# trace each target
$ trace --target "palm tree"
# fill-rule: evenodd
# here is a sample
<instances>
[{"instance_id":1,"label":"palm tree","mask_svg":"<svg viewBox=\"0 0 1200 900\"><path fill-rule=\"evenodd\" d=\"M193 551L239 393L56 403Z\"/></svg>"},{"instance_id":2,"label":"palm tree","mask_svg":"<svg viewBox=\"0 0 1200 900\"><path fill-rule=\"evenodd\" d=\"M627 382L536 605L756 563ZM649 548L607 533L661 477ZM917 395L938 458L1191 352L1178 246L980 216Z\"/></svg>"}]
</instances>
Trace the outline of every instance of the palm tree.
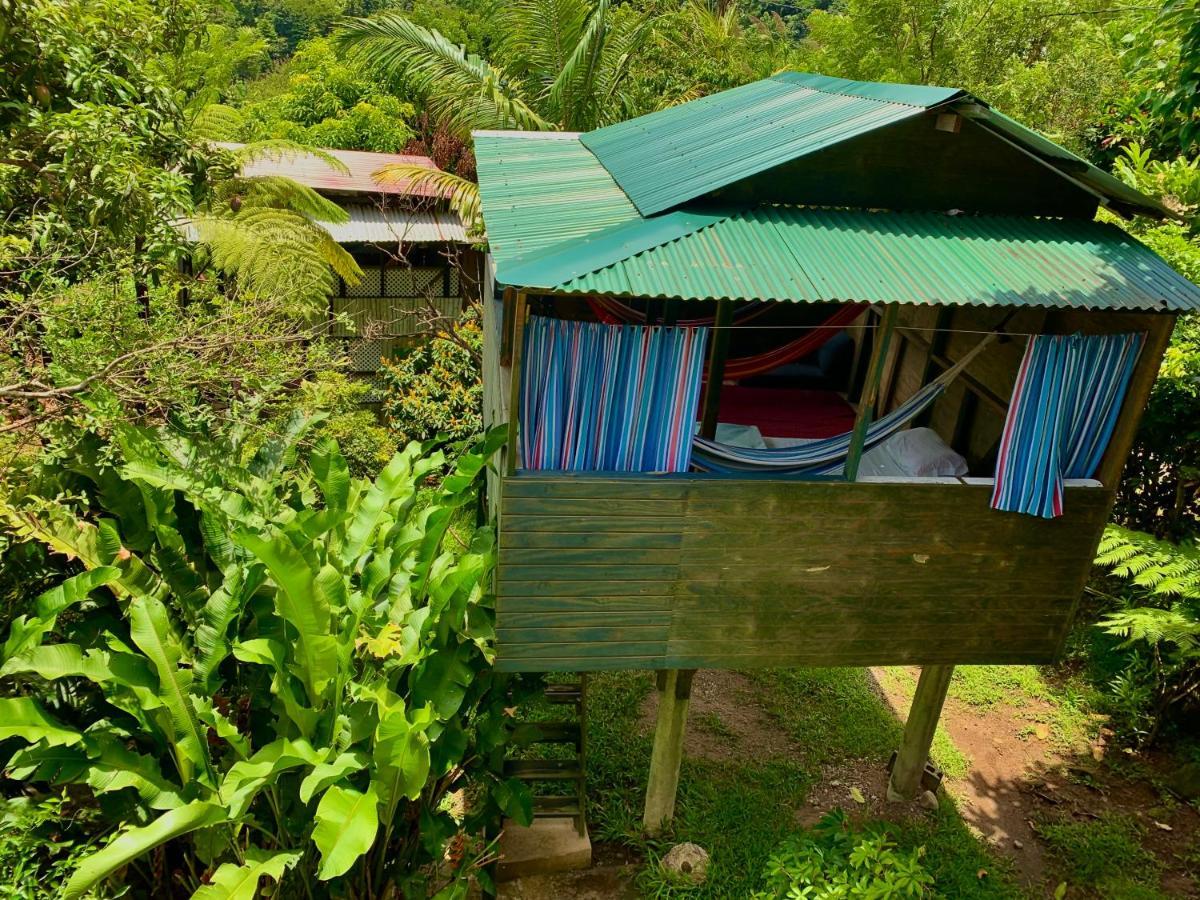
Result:
<instances>
[{"instance_id":1,"label":"palm tree","mask_svg":"<svg viewBox=\"0 0 1200 900\"><path fill-rule=\"evenodd\" d=\"M625 89L633 57L651 32L651 14L634 15L613 10L611 0L512 0L497 5L493 21L497 33L496 56L503 64L490 62L452 43L437 31L419 26L397 11L345 21L335 37L340 47L364 62L401 80L421 98L434 123L465 139L476 129L587 130L622 120L630 110ZM449 194L451 204L467 222L473 222L479 211L476 185L453 174L398 164L381 170L376 178L429 184Z\"/></svg>"}]
</instances>

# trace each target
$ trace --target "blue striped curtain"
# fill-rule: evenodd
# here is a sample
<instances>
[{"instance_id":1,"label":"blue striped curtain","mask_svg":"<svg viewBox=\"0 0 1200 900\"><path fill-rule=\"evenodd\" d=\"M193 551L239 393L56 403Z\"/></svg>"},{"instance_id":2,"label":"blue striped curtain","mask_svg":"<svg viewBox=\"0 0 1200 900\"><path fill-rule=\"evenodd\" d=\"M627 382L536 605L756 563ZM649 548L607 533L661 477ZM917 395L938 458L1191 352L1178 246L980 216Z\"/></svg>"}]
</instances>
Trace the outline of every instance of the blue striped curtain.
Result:
<instances>
[{"instance_id":1,"label":"blue striped curtain","mask_svg":"<svg viewBox=\"0 0 1200 900\"><path fill-rule=\"evenodd\" d=\"M1031 338L1019 370L1002 435L991 506L996 509L1053 518L1063 514L1063 478L1089 478L1094 475L1111 438L1144 338L1144 334L1078 335L1038 335Z\"/></svg>"},{"instance_id":2,"label":"blue striped curtain","mask_svg":"<svg viewBox=\"0 0 1200 900\"><path fill-rule=\"evenodd\" d=\"M613 325L531 316L525 331L520 421L521 466L536 470L682 472L689 469L708 328Z\"/></svg>"}]
</instances>

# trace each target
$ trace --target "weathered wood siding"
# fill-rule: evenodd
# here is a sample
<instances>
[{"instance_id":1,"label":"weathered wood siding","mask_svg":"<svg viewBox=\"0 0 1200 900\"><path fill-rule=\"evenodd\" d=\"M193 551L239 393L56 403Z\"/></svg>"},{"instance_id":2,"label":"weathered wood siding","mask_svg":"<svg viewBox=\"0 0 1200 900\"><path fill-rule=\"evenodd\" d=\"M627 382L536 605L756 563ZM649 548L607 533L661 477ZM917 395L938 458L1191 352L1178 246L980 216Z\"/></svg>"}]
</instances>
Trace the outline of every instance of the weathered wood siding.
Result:
<instances>
[{"instance_id":1,"label":"weathered wood siding","mask_svg":"<svg viewBox=\"0 0 1200 900\"><path fill-rule=\"evenodd\" d=\"M1098 488L1067 488L1064 517L1051 521L993 511L988 506L991 486L950 483L813 482L711 479L702 476L626 477L527 473L504 479L498 579L498 668L508 671L934 663L1043 663L1058 655L1110 506L1111 492Z\"/></svg>"}]
</instances>

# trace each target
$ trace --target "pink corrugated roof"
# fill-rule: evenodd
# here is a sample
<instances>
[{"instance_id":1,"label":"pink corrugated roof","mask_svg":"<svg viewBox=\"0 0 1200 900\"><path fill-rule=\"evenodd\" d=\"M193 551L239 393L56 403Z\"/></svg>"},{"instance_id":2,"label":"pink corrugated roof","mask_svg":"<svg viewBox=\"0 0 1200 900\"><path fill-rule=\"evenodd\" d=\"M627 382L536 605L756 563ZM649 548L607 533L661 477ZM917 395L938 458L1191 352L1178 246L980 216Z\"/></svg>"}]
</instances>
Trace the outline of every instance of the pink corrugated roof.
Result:
<instances>
[{"instance_id":1,"label":"pink corrugated roof","mask_svg":"<svg viewBox=\"0 0 1200 900\"><path fill-rule=\"evenodd\" d=\"M385 166L393 164L412 164L431 169L436 169L434 162L427 156L326 149L322 151L341 161L349 171L347 175L334 169L321 157L306 153L257 158L244 167L243 174L250 177L275 175L284 176L319 191L353 194L377 194L437 197L445 195L429 185L413 188L406 182L379 184L372 175ZM219 146L234 149L244 145L230 142L219 142Z\"/></svg>"}]
</instances>

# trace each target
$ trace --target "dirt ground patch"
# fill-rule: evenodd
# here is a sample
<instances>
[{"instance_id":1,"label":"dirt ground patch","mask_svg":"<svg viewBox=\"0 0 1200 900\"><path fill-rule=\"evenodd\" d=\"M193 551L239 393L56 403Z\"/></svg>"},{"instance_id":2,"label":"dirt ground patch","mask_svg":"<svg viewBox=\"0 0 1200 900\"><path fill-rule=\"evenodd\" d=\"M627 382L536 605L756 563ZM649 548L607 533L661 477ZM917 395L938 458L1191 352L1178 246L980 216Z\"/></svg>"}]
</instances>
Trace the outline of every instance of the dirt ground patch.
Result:
<instances>
[{"instance_id":1,"label":"dirt ground patch","mask_svg":"<svg viewBox=\"0 0 1200 900\"><path fill-rule=\"evenodd\" d=\"M690 758L717 762L740 760L756 755L763 758L787 757L796 753L797 749L775 721L761 707L755 697L756 689L749 679L737 672L718 670L699 670L694 677L684 744L685 755ZM658 704L657 691L650 691L641 709L641 723L643 731L652 734L655 728Z\"/></svg>"},{"instance_id":2,"label":"dirt ground patch","mask_svg":"<svg viewBox=\"0 0 1200 900\"><path fill-rule=\"evenodd\" d=\"M1037 828L1043 822L1097 820L1105 812L1131 817L1145 829L1143 844L1166 866L1162 887L1171 897L1200 897L1193 879L1179 856L1200 839L1200 816L1192 806L1166 800L1150 781L1165 763L1152 757L1141 760L1142 774L1122 774L1102 762L1107 751L1102 737L1094 744L1071 747L1056 743L1049 732L1031 732L1028 725L1047 704L1027 698L1020 707L1000 704L984 710L948 698L940 722L957 748L973 762L966 777L945 779L944 788L957 804L961 816L979 836L1012 860L1027 887L1052 893L1056 884L1049 878L1052 862ZM887 673L871 670L879 692L901 720L906 716L909 699Z\"/></svg>"}]
</instances>

